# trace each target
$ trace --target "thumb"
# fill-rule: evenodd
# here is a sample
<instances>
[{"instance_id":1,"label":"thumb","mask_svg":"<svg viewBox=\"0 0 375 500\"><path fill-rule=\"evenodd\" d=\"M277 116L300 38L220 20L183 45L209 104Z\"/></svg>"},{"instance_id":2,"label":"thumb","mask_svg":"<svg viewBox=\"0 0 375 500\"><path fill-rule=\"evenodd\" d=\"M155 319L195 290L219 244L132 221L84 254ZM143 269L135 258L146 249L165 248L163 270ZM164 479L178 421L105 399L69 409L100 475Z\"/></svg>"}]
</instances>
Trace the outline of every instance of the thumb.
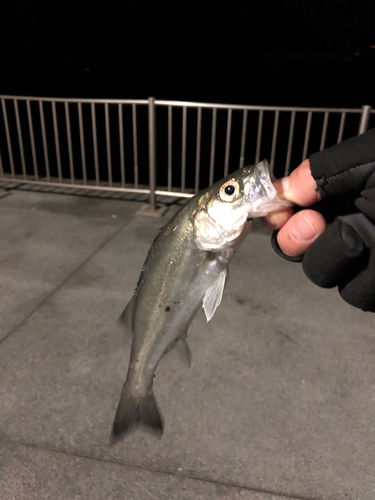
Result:
<instances>
[{"instance_id":1,"label":"thumb","mask_svg":"<svg viewBox=\"0 0 375 500\"><path fill-rule=\"evenodd\" d=\"M275 181L274 185L278 192L278 197L291 201L300 206L310 206L320 201L321 197L317 189L316 182L312 176L309 159L306 159L287 177Z\"/></svg>"}]
</instances>

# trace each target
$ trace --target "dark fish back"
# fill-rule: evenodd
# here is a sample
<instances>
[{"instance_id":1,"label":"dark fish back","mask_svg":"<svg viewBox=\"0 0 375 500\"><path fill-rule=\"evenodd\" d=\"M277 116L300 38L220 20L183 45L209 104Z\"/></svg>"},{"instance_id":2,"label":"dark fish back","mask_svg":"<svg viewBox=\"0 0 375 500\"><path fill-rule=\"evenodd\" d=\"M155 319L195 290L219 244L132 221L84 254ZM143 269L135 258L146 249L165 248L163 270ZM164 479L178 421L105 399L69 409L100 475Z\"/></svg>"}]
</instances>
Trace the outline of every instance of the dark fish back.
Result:
<instances>
[{"instance_id":1,"label":"dark fish back","mask_svg":"<svg viewBox=\"0 0 375 500\"><path fill-rule=\"evenodd\" d=\"M156 254L158 248L161 240L162 234L164 227L160 229L158 234L155 238L149 250L145 260L137 283L136 290L136 292L141 285L144 280L147 270L151 263L155 254Z\"/></svg>"}]
</instances>

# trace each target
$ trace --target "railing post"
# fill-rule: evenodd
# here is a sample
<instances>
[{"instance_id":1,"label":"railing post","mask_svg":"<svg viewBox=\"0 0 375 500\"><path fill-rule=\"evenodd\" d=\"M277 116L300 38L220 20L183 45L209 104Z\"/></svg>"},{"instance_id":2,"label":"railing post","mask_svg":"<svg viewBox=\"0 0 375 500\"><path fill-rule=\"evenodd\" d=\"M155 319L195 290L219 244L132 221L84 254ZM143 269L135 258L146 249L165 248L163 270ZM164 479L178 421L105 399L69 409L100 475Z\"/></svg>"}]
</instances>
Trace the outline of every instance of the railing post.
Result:
<instances>
[{"instance_id":1,"label":"railing post","mask_svg":"<svg viewBox=\"0 0 375 500\"><path fill-rule=\"evenodd\" d=\"M156 134L155 111L155 98L151 96L148 100L148 110L149 132L149 170L150 204L150 210L156 210L155 188L156 190Z\"/></svg>"},{"instance_id":2,"label":"railing post","mask_svg":"<svg viewBox=\"0 0 375 500\"><path fill-rule=\"evenodd\" d=\"M360 123L359 128L358 135L364 133L367 129L370 116L371 106L367 105L363 105L362 107L362 111Z\"/></svg>"}]
</instances>

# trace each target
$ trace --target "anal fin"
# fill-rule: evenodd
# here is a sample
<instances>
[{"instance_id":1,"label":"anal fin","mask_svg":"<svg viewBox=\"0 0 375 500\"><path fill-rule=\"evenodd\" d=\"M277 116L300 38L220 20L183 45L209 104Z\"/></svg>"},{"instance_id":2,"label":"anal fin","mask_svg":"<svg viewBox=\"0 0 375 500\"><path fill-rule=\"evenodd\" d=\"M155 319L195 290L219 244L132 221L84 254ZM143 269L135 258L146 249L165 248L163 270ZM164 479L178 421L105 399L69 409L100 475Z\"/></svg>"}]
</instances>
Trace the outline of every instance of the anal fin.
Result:
<instances>
[{"instance_id":1,"label":"anal fin","mask_svg":"<svg viewBox=\"0 0 375 500\"><path fill-rule=\"evenodd\" d=\"M190 368L192 364L192 357L191 352L189 346L187 342L187 338L185 335L185 337L177 339L176 340L175 345L175 349L178 354L180 359L184 364L186 367Z\"/></svg>"}]
</instances>

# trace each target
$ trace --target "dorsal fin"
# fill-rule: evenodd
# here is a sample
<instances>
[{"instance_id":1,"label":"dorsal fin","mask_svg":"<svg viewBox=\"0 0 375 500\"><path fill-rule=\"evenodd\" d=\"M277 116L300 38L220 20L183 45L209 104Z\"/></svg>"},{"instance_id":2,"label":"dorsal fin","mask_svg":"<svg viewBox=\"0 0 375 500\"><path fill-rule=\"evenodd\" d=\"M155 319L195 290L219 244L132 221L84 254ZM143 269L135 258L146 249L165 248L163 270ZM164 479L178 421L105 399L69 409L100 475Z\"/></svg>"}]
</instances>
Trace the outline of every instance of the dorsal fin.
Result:
<instances>
[{"instance_id":1,"label":"dorsal fin","mask_svg":"<svg viewBox=\"0 0 375 500\"><path fill-rule=\"evenodd\" d=\"M118 321L122 323L125 327L126 332L130 335L132 335L132 326L133 318L135 303L136 296L134 295L125 308Z\"/></svg>"}]
</instances>

